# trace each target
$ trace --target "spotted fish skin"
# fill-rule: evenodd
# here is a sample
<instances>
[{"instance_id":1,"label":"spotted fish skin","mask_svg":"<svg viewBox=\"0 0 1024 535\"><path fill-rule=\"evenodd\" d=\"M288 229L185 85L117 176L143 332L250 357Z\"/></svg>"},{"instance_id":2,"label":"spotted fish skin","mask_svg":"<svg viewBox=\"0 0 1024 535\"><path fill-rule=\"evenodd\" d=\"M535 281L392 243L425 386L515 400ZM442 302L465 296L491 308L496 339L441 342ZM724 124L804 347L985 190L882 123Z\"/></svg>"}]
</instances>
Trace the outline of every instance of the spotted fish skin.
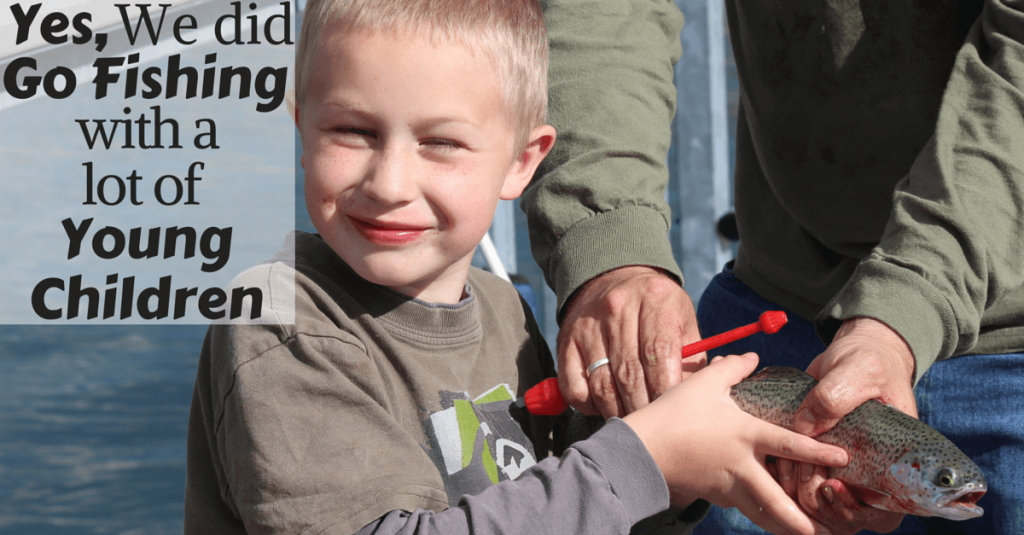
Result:
<instances>
[{"instance_id":1,"label":"spotted fish skin","mask_svg":"<svg viewBox=\"0 0 1024 535\"><path fill-rule=\"evenodd\" d=\"M828 478L843 481L865 503L881 509L924 516L939 516L956 520L982 516L983 510L974 503L987 489L983 475L976 465L943 435L923 422L885 404L870 399L845 417L832 429L816 437L820 441L844 448L851 456L847 467L829 469ZM795 368L785 367L769 367L732 387L731 396L740 408L751 415L792 430L796 411L807 394L818 383L811 376Z\"/></svg>"}]
</instances>

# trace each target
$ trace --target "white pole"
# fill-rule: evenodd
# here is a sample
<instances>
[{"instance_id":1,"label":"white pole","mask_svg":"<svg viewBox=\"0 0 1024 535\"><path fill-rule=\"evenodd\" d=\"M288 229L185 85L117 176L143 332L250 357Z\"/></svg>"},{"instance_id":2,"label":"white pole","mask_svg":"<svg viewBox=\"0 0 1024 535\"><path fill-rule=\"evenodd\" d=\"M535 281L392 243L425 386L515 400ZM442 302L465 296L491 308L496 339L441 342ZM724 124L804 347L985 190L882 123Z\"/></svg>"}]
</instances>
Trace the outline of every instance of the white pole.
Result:
<instances>
[{"instance_id":1,"label":"white pole","mask_svg":"<svg viewBox=\"0 0 1024 535\"><path fill-rule=\"evenodd\" d=\"M503 279L510 282L510 278L504 266L492 240L489 233L486 233L480 243L481 251L487 261L488 265L493 273Z\"/></svg>"}]
</instances>

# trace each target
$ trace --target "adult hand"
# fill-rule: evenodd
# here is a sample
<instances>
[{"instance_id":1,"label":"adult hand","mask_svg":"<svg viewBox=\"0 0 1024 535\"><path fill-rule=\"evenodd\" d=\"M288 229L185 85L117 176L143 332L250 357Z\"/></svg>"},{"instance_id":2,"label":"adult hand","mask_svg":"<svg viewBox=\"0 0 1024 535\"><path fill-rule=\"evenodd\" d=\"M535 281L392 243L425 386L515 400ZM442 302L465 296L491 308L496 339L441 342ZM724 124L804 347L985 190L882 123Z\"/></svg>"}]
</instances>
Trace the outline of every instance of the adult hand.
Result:
<instances>
[{"instance_id":1,"label":"adult hand","mask_svg":"<svg viewBox=\"0 0 1024 535\"><path fill-rule=\"evenodd\" d=\"M645 266L627 266L604 273L583 285L570 302L558 336L559 385L565 401L586 415L600 414L606 418L626 415L646 405L671 387L705 366L707 358L703 352L683 360L680 356L683 345L701 340L691 299L674 279L661 270ZM610 364L595 369L588 377L586 370L592 364L606 358Z\"/></svg>"},{"instance_id":2,"label":"adult hand","mask_svg":"<svg viewBox=\"0 0 1024 535\"><path fill-rule=\"evenodd\" d=\"M827 445L756 418L740 410L730 396L730 387L744 378L756 368L757 356L749 353L721 358L645 407L625 417L624 421L633 428L661 469L669 487L674 506L685 506L699 496L723 507L736 507L756 524L774 533L796 533L804 535L828 533L824 527L814 521L785 493L765 467L766 456L774 456L830 466L846 466L849 457L843 449Z\"/></svg>"},{"instance_id":3,"label":"adult hand","mask_svg":"<svg viewBox=\"0 0 1024 535\"><path fill-rule=\"evenodd\" d=\"M870 318L860 317L845 321L828 348L811 363L806 371L820 382L807 396L798 410L794 425L796 432L814 437L832 428L843 417L867 400L877 399L917 418L916 404L912 389L915 369L913 354L903 338L885 324ZM837 481L826 481L825 470L808 464L797 466L780 459L778 470L780 483L790 496L797 496L802 507L814 517L837 532L853 533L861 529L887 533L897 528L904 515L862 506L843 484Z\"/></svg>"}]
</instances>

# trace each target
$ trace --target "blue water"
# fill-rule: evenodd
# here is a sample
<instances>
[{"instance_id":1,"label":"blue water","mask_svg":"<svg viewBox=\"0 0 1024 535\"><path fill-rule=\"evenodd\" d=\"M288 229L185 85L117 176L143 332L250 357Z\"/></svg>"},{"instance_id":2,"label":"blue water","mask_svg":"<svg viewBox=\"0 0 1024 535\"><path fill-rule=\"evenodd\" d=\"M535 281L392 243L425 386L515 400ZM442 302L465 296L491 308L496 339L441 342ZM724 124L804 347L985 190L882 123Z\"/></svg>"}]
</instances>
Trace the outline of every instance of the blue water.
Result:
<instances>
[{"instance_id":1,"label":"blue water","mask_svg":"<svg viewBox=\"0 0 1024 535\"><path fill-rule=\"evenodd\" d=\"M206 326L0 326L0 535L182 534L187 422L199 354ZM296 229L314 231L302 201L303 172L296 164Z\"/></svg>"},{"instance_id":2,"label":"blue water","mask_svg":"<svg viewBox=\"0 0 1024 535\"><path fill-rule=\"evenodd\" d=\"M182 534L188 414L199 355L206 325L178 326L98 325L80 326L0 326L0 535L11 534ZM81 139L66 143L54 141L65 131L79 128L60 107L68 103L40 99L3 111L0 133L0 172L10 201L12 188L46 208L72 209L57 196L82 182L81 162L94 158L80 155ZM21 214L33 212L34 205L0 209L0 224L12 225L5 234L5 258L23 262L17 268L32 275L52 272L56 265L38 261L42 253L64 242L33 239ZM171 151L116 151L96 151L95 158L122 175L132 168L176 169L194 160ZM275 141L265 130L247 125L245 138L232 134L243 118L220 113L222 151L228 157L250 161L266 152L264 145ZM267 62L266 53L249 46L237 51L207 45L187 50L190 58L217 51L226 65L238 54L250 54L234 64L257 66ZM108 100L75 102L75 117L118 117ZM167 116L193 117L203 103L160 102ZM132 214L132 225L146 226L159 210L138 210ZM216 186L231 169L210 165L207 182ZM282 158L280 176L291 178L291 158ZM311 226L302 208L295 227L309 230ZM41 224L47 229L60 229L59 218L48 218ZM296 182L297 207L301 207L301 173ZM172 158L174 165L154 165L158 158ZM285 235L269 237L275 250ZM97 217L111 217L108 211L97 210ZM146 103L132 101L138 112ZM211 162L218 153L201 156ZM193 217L181 219L194 225Z\"/></svg>"},{"instance_id":3,"label":"blue water","mask_svg":"<svg viewBox=\"0 0 1024 535\"><path fill-rule=\"evenodd\" d=\"M199 350L205 330L204 326L154 326L22 327L0 326L0 533L8 534L148 534L181 533L187 419Z\"/></svg>"}]
</instances>

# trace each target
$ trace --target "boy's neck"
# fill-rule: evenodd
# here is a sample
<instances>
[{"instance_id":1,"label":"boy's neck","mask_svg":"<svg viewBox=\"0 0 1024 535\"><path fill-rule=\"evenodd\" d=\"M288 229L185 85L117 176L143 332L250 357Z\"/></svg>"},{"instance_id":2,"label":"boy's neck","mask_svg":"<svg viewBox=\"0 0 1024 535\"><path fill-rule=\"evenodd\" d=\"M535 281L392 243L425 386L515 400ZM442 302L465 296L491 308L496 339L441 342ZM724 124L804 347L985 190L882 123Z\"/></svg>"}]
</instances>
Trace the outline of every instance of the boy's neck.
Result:
<instances>
[{"instance_id":1,"label":"boy's neck","mask_svg":"<svg viewBox=\"0 0 1024 535\"><path fill-rule=\"evenodd\" d=\"M472 253L464 259L460 259L448 266L445 270L429 280L416 284L397 286L388 286L391 290L427 303L455 305L467 297L466 288L472 257Z\"/></svg>"}]
</instances>

